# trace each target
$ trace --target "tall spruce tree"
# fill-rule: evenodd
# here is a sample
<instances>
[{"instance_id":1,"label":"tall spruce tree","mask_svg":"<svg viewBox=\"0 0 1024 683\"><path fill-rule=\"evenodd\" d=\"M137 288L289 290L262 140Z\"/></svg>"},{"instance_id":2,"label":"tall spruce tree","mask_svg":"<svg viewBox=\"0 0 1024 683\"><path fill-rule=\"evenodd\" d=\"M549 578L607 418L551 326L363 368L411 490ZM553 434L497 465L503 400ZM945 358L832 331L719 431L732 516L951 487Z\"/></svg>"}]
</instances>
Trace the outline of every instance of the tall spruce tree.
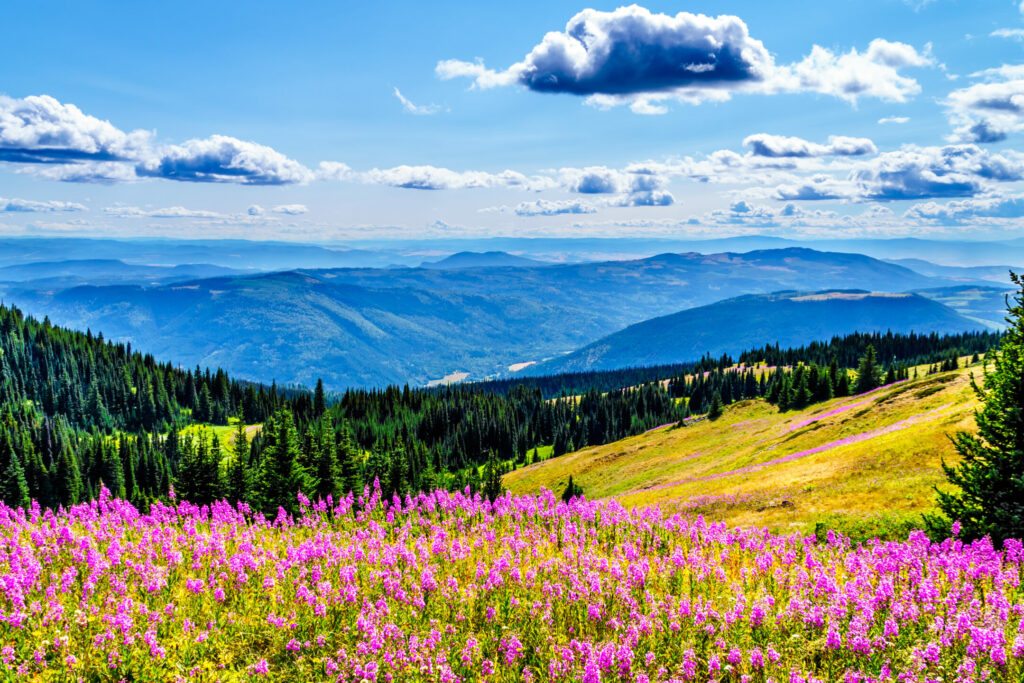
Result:
<instances>
[{"instance_id":1,"label":"tall spruce tree","mask_svg":"<svg viewBox=\"0 0 1024 683\"><path fill-rule=\"evenodd\" d=\"M354 492L357 498L362 493L363 485L359 454L358 449L353 439L351 430L347 420L344 420L337 438L337 454L340 466L342 489L343 493Z\"/></svg>"},{"instance_id":2,"label":"tall spruce tree","mask_svg":"<svg viewBox=\"0 0 1024 683\"><path fill-rule=\"evenodd\" d=\"M856 382L854 391L857 395L874 389L881 385L881 371L877 361L876 351L873 345L869 344L859 362Z\"/></svg>"},{"instance_id":3,"label":"tall spruce tree","mask_svg":"<svg viewBox=\"0 0 1024 683\"><path fill-rule=\"evenodd\" d=\"M713 421L718 419L723 413L723 405L722 398L719 392L715 391L712 397L710 405L707 412L708 419Z\"/></svg>"},{"instance_id":4,"label":"tall spruce tree","mask_svg":"<svg viewBox=\"0 0 1024 683\"><path fill-rule=\"evenodd\" d=\"M314 394L313 411L314 418L320 418L326 411L326 406L325 393L322 379L318 379L315 388Z\"/></svg>"},{"instance_id":5,"label":"tall spruce tree","mask_svg":"<svg viewBox=\"0 0 1024 683\"><path fill-rule=\"evenodd\" d=\"M274 416L272 421L268 421L266 447L261 461L256 493L262 510L269 516L274 516L280 507L290 513L296 513L299 509L297 494L302 492L308 495L312 489L309 476L299 462L301 451L293 418L289 410L281 409Z\"/></svg>"},{"instance_id":6,"label":"tall spruce tree","mask_svg":"<svg viewBox=\"0 0 1024 683\"><path fill-rule=\"evenodd\" d=\"M984 385L980 386L972 379L972 385L983 405L976 415L978 434L959 432L952 438L962 461L956 465L942 464L950 483L960 490L938 491L938 505L950 521L959 521L964 538L975 539L988 535L997 543L1006 539L1024 537L1024 277L1011 272L1011 280L1019 289L1008 306L1007 322L1009 327L998 353L989 354L993 359L993 370L989 372L986 365Z\"/></svg>"},{"instance_id":7,"label":"tall spruce tree","mask_svg":"<svg viewBox=\"0 0 1024 683\"><path fill-rule=\"evenodd\" d=\"M246 434L244 421L239 417L233 437L231 452L233 457L228 467L225 485L225 493L230 503L236 503L250 500L251 496L250 455L250 446Z\"/></svg>"},{"instance_id":8,"label":"tall spruce tree","mask_svg":"<svg viewBox=\"0 0 1024 683\"><path fill-rule=\"evenodd\" d=\"M491 450L485 468L481 494L492 502L501 496L504 491L501 478L501 474L495 453Z\"/></svg>"},{"instance_id":9,"label":"tall spruce tree","mask_svg":"<svg viewBox=\"0 0 1024 683\"><path fill-rule=\"evenodd\" d=\"M11 507L28 507L30 503L29 489L23 466L14 448L10 433L6 431L0 431L0 501Z\"/></svg>"},{"instance_id":10,"label":"tall spruce tree","mask_svg":"<svg viewBox=\"0 0 1024 683\"><path fill-rule=\"evenodd\" d=\"M317 498L326 500L329 496L334 502L338 500L343 492L343 485L340 466L333 431L328 420L322 419L313 435L318 445L315 449L314 474L316 481L315 493Z\"/></svg>"}]
</instances>

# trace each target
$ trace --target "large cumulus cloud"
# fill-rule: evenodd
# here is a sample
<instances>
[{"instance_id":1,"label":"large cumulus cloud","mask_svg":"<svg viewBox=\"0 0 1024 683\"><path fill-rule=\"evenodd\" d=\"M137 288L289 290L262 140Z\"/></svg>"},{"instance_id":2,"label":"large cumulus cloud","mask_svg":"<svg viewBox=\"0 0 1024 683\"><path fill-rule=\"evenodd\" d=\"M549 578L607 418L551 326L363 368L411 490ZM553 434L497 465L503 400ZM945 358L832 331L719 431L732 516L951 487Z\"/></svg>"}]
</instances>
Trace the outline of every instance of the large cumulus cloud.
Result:
<instances>
[{"instance_id":1,"label":"large cumulus cloud","mask_svg":"<svg viewBox=\"0 0 1024 683\"><path fill-rule=\"evenodd\" d=\"M22 99L0 96L0 161L55 164L86 160L93 161L129 160L138 157L148 145L152 133L144 131L124 132L110 123L86 114L74 105L62 103L49 95L26 97Z\"/></svg>"},{"instance_id":2,"label":"large cumulus cloud","mask_svg":"<svg viewBox=\"0 0 1024 683\"><path fill-rule=\"evenodd\" d=\"M214 135L205 139L192 139L180 145L172 145L159 150L157 154L139 163L135 169L139 176L198 182L229 182L258 185L275 185L303 183L313 180L314 174L308 168L267 146L222 135Z\"/></svg>"},{"instance_id":3,"label":"large cumulus cloud","mask_svg":"<svg viewBox=\"0 0 1024 683\"><path fill-rule=\"evenodd\" d=\"M902 68L932 64L931 58L909 45L877 39L862 53L854 49L842 55L816 45L805 59L792 65L777 65L763 43L750 35L747 25L738 17L729 15L714 17L684 12L671 16L634 5L607 12L587 8L570 19L563 31L548 32L523 60L500 72L486 67L482 61L443 60L436 65L436 74L443 79L469 77L477 88L486 88L519 84L533 91L587 96L591 103L603 107L629 103L637 114L665 113L666 109L655 103L668 97L690 102L727 99L732 92L818 92L854 101L863 95L901 102L921 91L916 81L899 73Z\"/></svg>"}]
</instances>

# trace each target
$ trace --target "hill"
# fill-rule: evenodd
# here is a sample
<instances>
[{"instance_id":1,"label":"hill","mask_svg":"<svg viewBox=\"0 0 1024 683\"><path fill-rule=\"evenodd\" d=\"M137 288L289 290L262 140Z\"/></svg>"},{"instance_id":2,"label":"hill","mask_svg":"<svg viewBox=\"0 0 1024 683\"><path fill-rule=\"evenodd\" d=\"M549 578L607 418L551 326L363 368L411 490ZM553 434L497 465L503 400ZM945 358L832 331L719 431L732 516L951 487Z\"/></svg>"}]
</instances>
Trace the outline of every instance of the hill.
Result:
<instances>
[{"instance_id":1,"label":"hill","mask_svg":"<svg viewBox=\"0 0 1024 683\"><path fill-rule=\"evenodd\" d=\"M720 420L692 422L688 427L665 427L606 445L586 449L515 470L504 477L503 482L514 494L564 489L570 475L591 499L613 497L626 506L673 501L677 509L736 525L753 525L789 532L813 533L818 523L869 536L920 521L920 513L934 509L934 486L945 483L940 460L956 461L956 455L946 435L960 429L974 430L973 411L978 403L969 385L971 370L963 369L910 380L857 397L848 397L814 405L804 411L780 412L762 400L747 400L728 407Z\"/></svg>"},{"instance_id":2,"label":"hill","mask_svg":"<svg viewBox=\"0 0 1024 683\"><path fill-rule=\"evenodd\" d=\"M6 282L29 283L21 286L56 287L64 288L85 284L95 285L112 283L135 282L147 284L166 283L193 279L242 274L247 271L209 264L183 264L172 266L158 266L131 264L115 259L79 259L75 260L30 262L0 267L0 283Z\"/></svg>"},{"instance_id":3,"label":"hill","mask_svg":"<svg viewBox=\"0 0 1024 683\"><path fill-rule=\"evenodd\" d=\"M873 293L859 290L841 290L810 293L784 292L765 295L747 295L645 321L603 338L568 355L525 369L529 375L677 363L695 360L708 353L716 357L722 354L735 354L745 348L766 343L789 347L856 331L935 332L942 334L961 332L984 328L981 323L967 319L946 306L916 294Z\"/></svg>"},{"instance_id":4,"label":"hill","mask_svg":"<svg viewBox=\"0 0 1024 683\"><path fill-rule=\"evenodd\" d=\"M454 269L492 267L524 267L545 265L535 260L526 258L499 251L477 252L465 251L456 253L438 261L430 262L423 262L420 267L424 268L445 270Z\"/></svg>"},{"instance_id":5,"label":"hill","mask_svg":"<svg viewBox=\"0 0 1024 683\"><path fill-rule=\"evenodd\" d=\"M507 373L509 366L544 359L583 346L634 323L741 294L764 293L782 288L806 291L824 287L851 288L869 282L878 290L896 292L950 285L948 280L924 276L902 267L855 254L827 253L797 248L733 254L665 254L641 260L524 267L490 267L443 270L420 268L388 269L322 269L208 279L151 287L8 288L3 297L29 312L78 329L103 330L108 337L132 342L136 347L183 364L220 366L235 376L255 380L310 384L320 375L330 388L409 383L420 385L462 372L477 380Z\"/></svg>"}]
</instances>

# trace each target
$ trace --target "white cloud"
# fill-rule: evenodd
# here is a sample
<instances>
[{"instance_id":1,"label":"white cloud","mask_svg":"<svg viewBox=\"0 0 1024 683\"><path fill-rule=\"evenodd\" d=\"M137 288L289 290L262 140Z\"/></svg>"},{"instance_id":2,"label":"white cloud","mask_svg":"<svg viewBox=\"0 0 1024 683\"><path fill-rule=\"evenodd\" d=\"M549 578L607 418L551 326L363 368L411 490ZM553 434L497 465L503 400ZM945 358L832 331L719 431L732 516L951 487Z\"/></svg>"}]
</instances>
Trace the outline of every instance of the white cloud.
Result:
<instances>
[{"instance_id":1,"label":"white cloud","mask_svg":"<svg viewBox=\"0 0 1024 683\"><path fill-rule=\"evenodd\" d=\"M364 182L403 188L431 190L506 187L513 187L531 190L548 189L554 186L554 181L541 177L528 177L521 173L507 170L496 174L482 171L468 171L460 172L445 168L430 166L416 166L403 165L386 169L373 169L355 175Z\"/></svg>"},{"instance_id":2,"label":"white cloud","mask_svg":"<svg viewBox=\"0 0 1024 683\"><path fill-rule=\"evenodd\" d=\"M250 216L257 217L264 216L265 210L262 206L254 204L250 206L247 210L247 214Z\"/></svg>"},{"instance_id":3,"label":"white cloud","mask_svg":"<svg viewBox=\"0 0 1024 683\"><path fill-rule=\"evenodd\" d=\"M346 164L339 162L325 161L318 164L317 177L322 180L347 181L353 179L353 173L351 168Z\"/></svg>"},{"instance_id":4,"label":"white cloud","mask_svg":"<svg viewBox=\"0 0 1024 683\"><path fill-rule=\"evenodd\" d=\"M1010 134L1024 130L1024 75L1010 69L985 71L985 76L997 78L1004 74L1018 76L1007 80L977 83L950 93L945 101L950 120L954 126L953 141L966 142L995 142L1003 140Z\"/></svg>"},{"instance_id":5,"label":"white cloud","mask_svg":"<svg viewBox=\"0 0 1024 683\"><path fill-rule=\"evenodd\" d=\"M1017 28L1011 29L1007 28L1003 28L992 31L990 35L993 37L999 37L1019 41L1024 40L1024 29Z\"/></svg>"},{"instance_id":6,"label":"white cloud","mask_svg":"<svg viewBox=\"0 0 1024 683\"><path fill-rule=\"evenodd\" d=\"M910 121L910 118L905 116L892 116L890 117L884 117L879 119L878 122L880 124L904 124Z\"/></svg>"},{"instance_id":7,"label":"white cloud","mask_svg":"<svg viewBox=\"0 0 1024 683\"><path fill-rule=\"evenodd\" d=\"M39 201L0 197L0 212L9 213L47 213L88 211L87 207L80 203L54 200L44 201Z\"/></svg>"},{"instance_id":8,"label":"white cloud","mask_svg":"<svg viewBox=\"0 0 1024 683\"><path fill-rule=\"evenodd\" d=\"M198 182L228 182L253 185L275 185L305 183L315 178L312 171L295 161L267 146L222 135L214 135L208 138L188 140L180 145L171 145L163 148L153 157L144 160L137 165L136 171L139 176Z\"/></svg>"},{"instance_id":9,"label":"white cloud","mask_svg":"<svg viewBox=\"0 0 1024 683\"><path fill-rule=\"evenodd\" d=\"M824 174L818 174L798 184L782 184L775 188L774 197L782 201L802 200L809 201L842 199L851 197L854 193L854 189L848 184L837 180L831 176Z\"/></svg>"},{"instance_id":10,"label":"white cloud","mask_svg":"<svg viewBox=\"0 0 1024 683\"><path fill-rule=\"evenodd\" d=\"M992 154L974 145L951 145L943 147L927 147L907 146L897 151L883 153L857 167L849 178L857 184L859 195L865 199L882 201L939 197L968 197L978 195L988 181L1016 181L1024 177L1024 156L1016 153Z\"/></svg>"},{"instance_id":11,"label":"white cloud","mask_svg":"<svg viewBox=\"0 0 1024 683\"><path fill-rule=\"evenodd\" d=\"M904 102L922 90L916 80L899 74L899 69L907 67L920 67L932 65L934 60L909 45L875 38L869 45L868 50L862 53L854 49L838 55L830 50L816 45L807 57L795 64L782 68L775 87L780 91L810 91L834 96L855 103L859 97L873 97L887 101Z\"/></svg>"},{"instance_id":12,"label":"white cloud","mask_svg":"<svg viewBox=\"0 0 1024 683\"><path fill-rule=\"evenodd\" d=\"M999 197L995 198L972 199L953 201L942 204L931 202L916 204L906 211L905 216L914 219L948 225L957 225L969 220L984 219L1019 219L1024 217L1024 197Z\"/></svg>"},{"instance_id":13,"label":"white cloud","mask_svg":"<svg viewBox=\"0 0 1024 683\"><path fill-rule=\"evenodd\" d=\"M815 45L808 56L795 64L779 66L761 41L752 38L745 23L737 16L723 15L717 17L681 12L674 16L652 12L635 4L607 12L587 8L570 19L563 32L548 32L524 59L501 71L489 70L480 59L473 63L451 59L437 63L436 72L441 79L468 78L480 89L518 84L532 90L585 96L588 104L601 108L627 104L638 114L662 114L666 108L660 102L671 99L694 104L728 99L733 93L819 92L854 102L862 96L902 102L921 92L916 80L899 74L900 68L934 66L931 56L906 44L875 38L863 53L853 49L843 55Z\"/></svg>"},{"instance_id":14,"label":"white cloud","mask_svg":"<svg viewBox=\"0 0 1024 683\"><path fill-rule=\"evenodd\" d=\"M276 206L271 209L274 213L296 216L304 214L308 212L308 208L302 204L289 204L287 205L282 205Z\"/></svg>"},{"instance_id":15,"label":"white cloud","mask_svg":"<svg viewBox=\"0 0 1024 683\"><path fill-rule=\"evenodd\" d=\"M18 173L29 173L38 178L66 182L108 184L137 181L138 177L132 165L120 162L80 162L82 163L31 165L18 169Z\"/></svg>"},{"instance_id":16,"label":"white cloud","mask_svg":"<svg viewBox=\"0 0 1024 683\"><path fill-rule=\"evenodd\" d=\"M437 104L421 105L416 105L404 96L396 86L393 90L396 97L401 103L404 110L410 114L419 115L432 115L437 113L441 110L441 106Z\"/></svg>"},{"instance_id":17,"label":"white cloud","mask_svg":"<svg viewBox=\"0 0 1024 683\"><path fill-rule=\"evenodd\" d=\"M556 200L556 201L540 199L534 201L522 202L514 207L514 213L519 216L551 216L567 214L589 214L596 213L597 209L590 203L576 199L572 200Z\"/></svg>"},{"instance_id":18,"label":"white cloud","mask_svg":"<svg viewBox=\"0 0 1024 683\"><path fill-rule=\"evenodd\" d=\"M85 114L73 104L63 104L51 96L43 95L18 99L0 95L0 161L27 163L55 163L84 160L105 161L134 159L148 146L152 133L140 130L125 133L110 123Z\"/></svg>"},{"instance_id":19,"label":"white cloud","mask_svg":"<svg viewBox=\"0 0 1024 683\"><path fill-rule=\"evenodd\" d=\"M153 209L146 209L130 206L114 206L104 208L104 212L108 215L123 218L219 218L223 215L216 212L202 210L194 210L179 206Z\"/></svg>"},{"instance_id":20,"label":"white cloud","mask_svg":"<svg viewBox=\"0 0 1024 683\"><path fill-rule=\"evenodd\" d=\"M755 134L743 139L743 145L751 148L751 153L756 156L773 157L855 156L877 153L877 149L871 139L840 136L830 136L827 145L818 144L796 137L789 137L767 134Z\"/></svg>"}]
</instances>

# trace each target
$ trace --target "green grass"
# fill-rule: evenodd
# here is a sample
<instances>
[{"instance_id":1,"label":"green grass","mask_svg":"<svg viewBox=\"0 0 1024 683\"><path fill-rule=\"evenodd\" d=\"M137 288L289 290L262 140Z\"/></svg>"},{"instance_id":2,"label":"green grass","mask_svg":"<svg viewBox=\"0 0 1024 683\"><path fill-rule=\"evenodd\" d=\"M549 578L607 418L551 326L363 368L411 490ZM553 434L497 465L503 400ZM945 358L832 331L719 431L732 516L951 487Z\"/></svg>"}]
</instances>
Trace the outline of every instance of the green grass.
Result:
<instances>
[{"instance_id":1,"label":"green grass","mask_svg":"<svg viewBox=\"0 0 1024 683\"><path fill-rule=\"evenodd\" d=\"M226 452L233 448L234 439L234 435L237 428L237 418L229 418L229 425L194 424L186 427L178 433L182 436L191 435L196 438L202 432L208 434L213 433L219 441L222 449ZM256 424L246 426L246 434L251 441L253 434L261 429L262 425Z\"/></svg>"},{"instance_id":2,"label":"green grass","mask_svg":"<svg viewBox=\"0 0 1024 683\"><path fill-rule=\"evenodd\" d=\"M973 410L978 405L970 386L969 373L981 374L977 367L920 378L860 399L842 398L784 414L760 399L731 405L720 420L700 422L686 428L668 428L598 447L589 448L519 469L504 476L504 484L515 493L535 492L545 488L560 493L571 475L592 499L615 496L626 506L657 503L735 525L759 525L778 531L799 531L807 533L834 528L854 536L899 536L912 526L920 526L921 514L934 511L934 486L946 484L939 463L957 459L947 435L961 429L973 430ZM894 426L908 419L920 420L901 429L821 450L786 462L770 461ZM798 427L799 423L848 403L871 402ZM753 465L754 471L733 472Z\"/></svg>"}]
</instances>

